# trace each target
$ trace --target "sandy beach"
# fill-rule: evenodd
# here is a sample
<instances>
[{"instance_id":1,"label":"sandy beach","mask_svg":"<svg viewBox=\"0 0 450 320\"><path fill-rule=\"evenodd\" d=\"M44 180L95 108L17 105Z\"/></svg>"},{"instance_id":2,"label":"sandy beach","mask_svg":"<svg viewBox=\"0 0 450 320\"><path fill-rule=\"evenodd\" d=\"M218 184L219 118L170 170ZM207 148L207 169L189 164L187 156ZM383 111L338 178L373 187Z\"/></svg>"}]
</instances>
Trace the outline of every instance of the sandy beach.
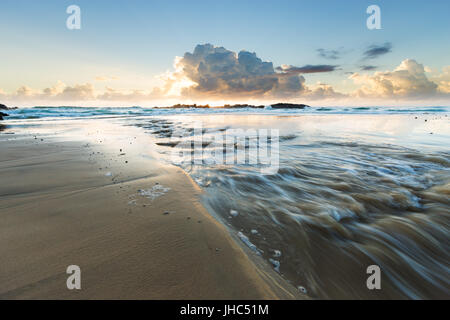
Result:
<instances>
[{"instance_id":1,"label":"sandy beach","mask_svg":"<svg viewBox=\"0 0 450 320\"><path fill-rule=\"evenodd\" d=\"M448 218L449 208L448 113L433 109L434 113L362 114L290 114L286 111L250 110L233 112L172 110L61 108L13 109L0 134L0 299L368 299L444 299L448 297ZM254 164L238 162L233 150L247 150L244 137L258 130L278 132L270 144L270 157ZM377 264L382 271L382 290L370 290L367 285L367 267ZM68 290L66 268L73 265L81 268L81 290ZM229 149L219 142L232 141ZM261 170L267 165L275 171Z\"/></svg>"},{"instance_id":2,"label":"sandy beach","mask_svg":"<svg viewBox=\"0 0 450 320\"><path fill-rule=\"evenodd\" d=\"M0 299L297 299L306 297L257 257L250 259L242 246L238 245L226 229L213 218L199 202L200 188L179 168L156 161L152 155L153 143L136 129L96 123L92 120L70 120L57 124L49 122L36 128L32 126L8 128L0 133L0 221ZM68 290L66 268L70 265L78 265L81 269L81 290Z\"/></svg>"}]
</instances>

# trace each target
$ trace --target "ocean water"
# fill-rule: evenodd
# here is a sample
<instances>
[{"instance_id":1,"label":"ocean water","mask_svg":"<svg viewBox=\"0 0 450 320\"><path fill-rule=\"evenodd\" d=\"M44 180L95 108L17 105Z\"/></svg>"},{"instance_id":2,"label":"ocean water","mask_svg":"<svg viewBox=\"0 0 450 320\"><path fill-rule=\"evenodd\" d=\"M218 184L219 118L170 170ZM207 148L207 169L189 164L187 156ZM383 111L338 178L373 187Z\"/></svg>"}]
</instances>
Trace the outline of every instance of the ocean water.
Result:
<instances>
[{"instance_id":1,"label":"ocean water","mask_svg":"<svg viewBox=\"0 0 450 320\"><path fill-rule=\"evenodd\" d=\"M279 109L271 109L269 106L262 110L249 108L229 109L162 109L139 107L140 106L130 107L50 107L41 106L43 107L21 108L13 110L8 110L9 115L8 119L29 119L52 118L65 118L123 116L155 116L159 115L200 114L253 114L253 113L270 115L281 114L361 114L394 114L417 113L450 113L450 107L442 106L418 107L314 107L303 109L287 109L283 110Z\"/></svg>"},{"instance_id":2,"label":"ocean water","mask_svg":"<svg viewBox=\"0 0 450 320\"><path fill-rule=\"evenodd\" d=\"M11 119L37 119L98 117L127 126L139 127L155 140L155 148L162 160L182 167L204 191L203 202L208 210L225 225L240 244L249 248L254 256L259 256L296 287L313 297L327 299L341 298L358 299L401 298L417 299L450 298L450 107L404 108L316 108L305 110L240 109L236 110L160 110L135 108L37 108L13 110ZM267 144L277 150L270 157L275 170L262 171L263 164L252 162L250 153L243 162L236 162L237 150L252 151L251 144L256 138L255 133L268 132ZM367 290L366 281L369 276L366 271L371 264L381 267L381 290ZM229 136L233 142L231 150L222 143ZM223 162L212 161L215 155L223 153Z\"/></svg>"}]
</instances>

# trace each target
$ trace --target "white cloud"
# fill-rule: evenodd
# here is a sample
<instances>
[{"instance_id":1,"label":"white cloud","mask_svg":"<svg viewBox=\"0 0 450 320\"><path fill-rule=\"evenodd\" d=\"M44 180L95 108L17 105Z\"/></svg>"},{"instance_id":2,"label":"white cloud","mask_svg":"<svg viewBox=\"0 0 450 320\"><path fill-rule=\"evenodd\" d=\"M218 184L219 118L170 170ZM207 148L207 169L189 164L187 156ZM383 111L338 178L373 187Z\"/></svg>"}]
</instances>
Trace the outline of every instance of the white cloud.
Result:
<instances>
[{"instance_id":1,"label":"white cloud","mask_svg":"<svg viewBox=\"0 0 450 320\"><path fill-rule=\"evenodd\" d=\"M161 93L159 88L156 88L150 91L140 90L119 90L108 87L107 86L104 92L96 96L96 99L102 101L111 101L134 102L138 102L154 100L162 97Z\"/></svg>"},{"instance_id":2,"label":"white cloud","mask_svg":"<svg viewBox=\"0 0 450 320\"><path fill-rule=\"evenodd\" d=\"M411 59L405 59L394 71L376 72L372 75L362 75L358 73L354 73L350 77L355 83L361 86L354 94L360 97L383 98L421 98L432 97L438 93L438 85L434 82L428 79L423 65Z\"/></svg>"},{"instance_id":3,"label":"white cloud","mask_svg":"<svg viewBox=\"0 0 450 320\"><path fill-rule=\"evenodd\" d=\"M450 92L450 66L447 66L443 68L442 73L434 75L430 77L434 82L438 84L438 91L445 94L449 94Z\"/></svg>"},{"instance_id":4,"label":"white cloud","mask_svg":"<svg viewBox=\"0 0 450 320\"><path fill-rule=\"evenodd\" d=\"M347 97L347 95L342 93L336 92L332 86L327 84L321 83L319 82L314 86L309 89L305 95L305 97L306 97L313 100L323 100L330 99L332 100L339 99Z\"/></svg>"},{"instance_id":5,"label":"white cloud","mask_svg":"<svg viewBox=\"0 0 450 320\"><path fill-rule=\"evenodd\" d=\"M77 84L73 86L67 86L59 80L56 85L41 90L35 89L25 86L20 87L15 93L9 94L4 94L3 100L12 101L50 101L77 101L94 100L96 96L93 86L89 83L83 84Z\"/></svg>"},{"instance_id":6,"label":"white cloud","mask_svg":"<svg viewBox=\"0 0 450 320\"><path fill-rule=\"evenodd\" d=\"M95 79L95 81L108 81L119 80L119 77L113 76L96 76Z\"/></svg>"},{"instance_id":7,"label":"white cloud","mask_svg":"<svg viewBox=\"0 0 450 320\"><path fill-rule=\"evenodd\" d=\"M59 93L55 96L56 98L57 99L73 101L82 100L92 100L96 98L95 94L94 89L92 84L86 83L88 84L78 84L72 87L70 86L66 86L63 90L63 91Z\"/></svg>"}]
</instances>

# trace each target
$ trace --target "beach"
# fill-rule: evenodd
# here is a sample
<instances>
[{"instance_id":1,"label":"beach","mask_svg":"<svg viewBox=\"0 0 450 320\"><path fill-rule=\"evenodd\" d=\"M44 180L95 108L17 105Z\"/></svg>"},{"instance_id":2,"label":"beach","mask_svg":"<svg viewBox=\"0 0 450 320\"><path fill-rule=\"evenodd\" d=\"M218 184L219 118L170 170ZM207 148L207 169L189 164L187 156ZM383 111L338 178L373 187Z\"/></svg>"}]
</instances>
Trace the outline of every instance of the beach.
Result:
<instances>
[{"instance_id":1,"label":"beach","mask_svg":"<svg viewBox=\"0 0 450 320\"><path fill-rule=\"evenodd\" d=\"M38 127L15 127L0 134L1 151L0 156L0 244L0 299L293 299L306 298L264 263L249 259L243 248L236 243L225 229L207 212L198 200L202 192L181 169L157 161L151 156L153 145L137 131L93 121L68 120L60 124L49 122ZM81 268L81 290L67 290L66 281L69 276L65 271L70 264Z\"/></svg>"},{"instance_id":2,"label":"beach","mask_svg":"<svg viewBox=\"0 0 450 320\"><path fill-rule=\"evenodd\" d=\"M301 111L262 109L217 110L118 108L61 108L20 109L13 111L0 136L0 208L1 266L0 273L0 299L381 299L444 299L449 297L448 249L450 172L448 110L444 108L426 108L422 110L369 108L337 109L319 108ZM81 270L81 290L68 290L66 267L77 264ZM368 290L368 267L379 266L382 274L380 290ZM261 154L271 155L261 161Z\"/></svg>"}]
</instances>

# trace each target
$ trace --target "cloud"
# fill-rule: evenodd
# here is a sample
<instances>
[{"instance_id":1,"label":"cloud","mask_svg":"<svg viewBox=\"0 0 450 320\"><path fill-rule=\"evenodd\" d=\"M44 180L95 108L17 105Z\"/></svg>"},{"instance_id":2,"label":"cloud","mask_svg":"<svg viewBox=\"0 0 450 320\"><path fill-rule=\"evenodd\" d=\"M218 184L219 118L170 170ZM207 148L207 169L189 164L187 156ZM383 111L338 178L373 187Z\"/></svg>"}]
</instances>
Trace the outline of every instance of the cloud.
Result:
<instances>
[{"instance_id":1,"label":"cloud","mask_svg":"<svg viewBox=\"0 0 450 320\"><path fill-rule=\"evenodd\" d=\"M27 86L22 86L13 93L6 93L0 89L0 98L6 102L19 103L44 103L50 105L56 105L64 103L75 104L83 104L86 102L123 102L125 103L149 101L157 99L166 98L163 93L162 89L157 87L150 90L120 90L108 87L101 91L95 90L93 85L89 83L81 84L67 85L60 81L53 86L40 90L31 88Z\"/></svg>"},{"instance_id":2,"label":"cloud","mask_svg":"<svg viewBox=\"0 0 450 320\"><path fill-rule=\"evenodd\" d=\"M412 59L405 59L398 67L392 71L376 72L372 75L363 75L356 73L350 76L353 81L361 87L355 93L356 96L362 97L385 98L425 98L435 96L438 92L438 85L434 82L428 79L423 65Z\"/></svg>"},{"instance_id":3,"label":"cloud","mask_svg":"<svg viewBox=\"0 0 450 320\"><path fill-rule=\"evenodd\" d=\"M97 76L96 78L95 76L95 81L108 81L119 80L119 77L113 76Z\"/></svg>"},{"instance_id":4,"label":"cloud","mask_svg":"<svg viewBox=\"0 0 450 320\"><path fill-rule=\"evenodd\" d=\"M66 86L61 93L59 93L54 97L57 99L73 101L82 100L91 100L95 99L95 95L93 85L88 83L86 84L78 84L72 87L70 86Z\"/></svg>"},{"instance_id":5,"label":"cloud","mask_svg":"<svg viewBox=\"0 0 450 320\"><path fill-rule=\"evenodd\" d=\"M360 69L363 71L372 71L377 69L378 68L377 66L369 65L363 65L359 67L361 68Z\"/></svg>"},{"instance_id":6,"label":"cloud","mask_svg":"<svg viewBox=\"0 0 450 320\"><path fill-rule=\"evenodd\" d=\"M392 50L392 44L388 42L384 43L386 44L380 45L373 45L368 47L364 53L364 59L374 59L391 52Z\"/></svg>"},{"instance_id":7,"label":"cloud","mask_svg":"<svg viewBox=\"0 0 450 320\"><path fill-rule=\"evenodd\" d=\"M281 67L277 67L276 70L286 74L302 74L319 73L330 72L335 71L338 66L332 65L306 65L302 67L298 67L287 65L282 65Z\"/></svg>"},{"instance_id":8,"label":"cloud","mask_svg":"<svg viewBox=\"0 0 450 320\"><path fill-rule=\"evenodd\" d=\"M319 82L313 87L306 92L304 96L309 99L314 100L323 100L330 99L334 100L344 98L348 96L349 95L337 92L336 92L332 86L324 83Z\"/></svg>"},{"instance_id":9,"label":"cloud","mask_svg":"<svg viewBox=\"0 0 450 320\"><path fill-rule=\"evenodd\" d=\"M243 50L238 53L228 50L222 47L216 47L210 44L196 45L192 53L186 52L183 57L175 59L175 72L167 75L167 80L164 90L168 92L173 92L173 87L183 82L187 85L178 90L182 96L196 98L200 97L217 98L247 97L252 98L284 95L289 96L298 94L305 90L304 85L305 79L296 72L292 74L280 73L275 72L272 62L263 61L254 53Z\"/></svg>"},{"instance_id":10,"label":"cloud","mask_svg":"<svg viewBox=\"0 0 450 320\"><path fill-rule=\"evenodd\" d=\"M107 87L103 93L97 95L96 99L101 101L134 102L143 101L147 101L162 98L161 90L159 88L155 88L151 91L139 90L120 90L109 87Z\"/></svg>"},{"instance_id":11,"label":"cloud","mask_svg":"<svg viewBox=\"0 0 450 320\"><path fill-rule=\"evenodd\" d=\"M328 50L321 48L320 48L316 50L318 53L319 57L331 60L336 60L340 58L341 52L338 50Z\"/></svg>"},{"instance_id":12,"label":"cloud","mask_svg":"<svg viewBox=\"0 0 450 320\"><path fill-rule=\"evenodd\" d=\"M56 85L41 90L33 89L27 86L22 86L14 94L5 94L3 98L7 100L20 101L62 101L77 101L94 100L96 97L93 85L88 83L84 84L77 84L73 86L67 86L59 80Z\"/></svg>"},{"instance_id":13,"label":"cloud","mask_svg":"<svg viewBox=\"0 0 450 320\"><path fill-rule=\"evenodd\" d=\"M41 90L23 86L13 93L6 93L0 89L0 99L9 102L41 103L49 105L72 104L83 105L104 103L108 105L138 103L164 103L186 101L198 102L233 101L287 101L307 103L311 100L347 101L351 104L380 99L387 101L397 101L401 99L405 101L436 98L435 101L448 101L450 97L450 66L444 67L442 72L434 71L411 59L405 59L395 70L375 71L378 67L374 65L361 63L360 69L365 72L341 72L348 75L348 79L352 80L356 89L352 89L347 80L337 83L348 90L344 92L338 92L332 85L323 83L309 84L306 77L313 73L319 75L340 70L340 66L329 64L294 66L284 64L275 68L272 62L264 61L253 52L243 50L238 53L208 44L196 45L194 50L174 59L173 69L159 75L157 81L161 84L156 87L143 90L113 88L109 86L101 89L91 83L67 85L59 80L55 85ZM366 56L372 57L383 54L380 46L376 48L372 46ZM97 77L96 81L108 81L116 77ZM391 45L384 44L384 52L389 52Z\"/></svg>"},{"instance_id":14,"label":"cloud","mask_svg":"<svg viewBox=\"0 0 450 320\"><path fill-rule=\"evenodd\" d=\"M450 66L445 66L440 74L434 74L430 77L438 86L438 91L442 93L450 93ZM431 72L431 70L426 70L426 72Z\"/></svg>"}]
</instances>

